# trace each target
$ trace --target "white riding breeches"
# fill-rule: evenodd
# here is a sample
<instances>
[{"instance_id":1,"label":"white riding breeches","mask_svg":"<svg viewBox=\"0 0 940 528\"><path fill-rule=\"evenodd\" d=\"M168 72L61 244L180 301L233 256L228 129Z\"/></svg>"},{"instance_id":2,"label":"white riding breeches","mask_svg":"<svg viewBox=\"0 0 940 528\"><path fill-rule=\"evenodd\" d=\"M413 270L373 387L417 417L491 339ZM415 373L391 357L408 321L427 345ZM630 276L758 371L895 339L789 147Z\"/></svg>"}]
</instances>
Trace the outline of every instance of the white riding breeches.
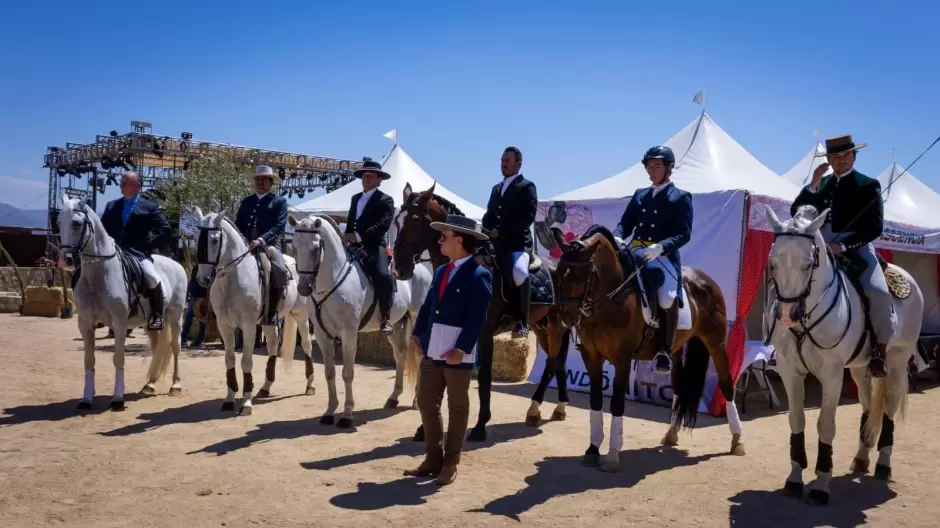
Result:
<instances>
[{"instance_id":1,"label":"white riding breeches","mask_svg":"<svg viewBox=\"0 0 940 528\"><path fill-rule=\"evenodd\" d=\"M678 273L674 265L665 256L661 256L645 264L651 268L657 268L661 270L664 276L663 284L659 288L657 292L658 302L661 309L669 309L673 304L677 298L678 278Z\"/></svg>"},{"instance_id":2,"label":"white riding breeches","mask_svg":"<svg viewBox=\"0 0 940 528\"><path fill-rule=\"evenodd\" d=\"M513 262L512 275L515 286L519 286L528 278L529 274L528 268L530 263L530 255L525 252L513 252L512 255Z\"/></svg>"},{"instance_id":3,"label":"white riding breeches","mask_svg":"<svg viewBox=\"0 0 940 528\"><path fill-rule=\"evenodd\" d=\"M152 261L145 259L141 259L139 262L143 272L145 285L148 289L152 289L160 284L160 278L157 274Z\"/></svg>"}]
</instances>

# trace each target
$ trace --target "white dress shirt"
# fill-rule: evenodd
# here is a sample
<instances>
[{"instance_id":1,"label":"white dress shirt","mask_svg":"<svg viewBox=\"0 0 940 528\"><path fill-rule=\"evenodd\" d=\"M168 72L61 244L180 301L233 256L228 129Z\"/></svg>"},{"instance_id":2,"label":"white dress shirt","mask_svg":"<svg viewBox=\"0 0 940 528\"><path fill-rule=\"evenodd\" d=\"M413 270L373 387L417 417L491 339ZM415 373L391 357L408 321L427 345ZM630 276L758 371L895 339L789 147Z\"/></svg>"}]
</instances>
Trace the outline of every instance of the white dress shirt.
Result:
<instances>
[{"instance_id":1,"label":"white dress shirt","mask_svg":"<svg viewBox=\"0 0 940 528\"><path fill-rule=\"evenodd\" d=\"M357 203L356 217L357 221L363 212L365 207L369 200L375 192L376 188L374 188L366 192L363 192L362 195Z\"/></svg>"},{"instance_id":2,"label":"white dress shirt","mask_svg":"<svg viewBox=\"0 0 940 528\"><path fill-rule=\"evenodd\" d=\"M515 174L509 177L504 178L502 187L500 195L504 195L508 187L513 181L521 176L520 172Z\"/></svg>"},{"instance_id":3,"label":"white dress shirt","mask_svg":"<svg viewBox=\"0 0 940 528\"><path fill-rule=\"evenodd\" d=\"M448 285L452 279L454 275L463 263L467 261L472 256L468 255L469 256L454 261L454 267L451 271L447 278Z\"/></svg>"}]
</instances>

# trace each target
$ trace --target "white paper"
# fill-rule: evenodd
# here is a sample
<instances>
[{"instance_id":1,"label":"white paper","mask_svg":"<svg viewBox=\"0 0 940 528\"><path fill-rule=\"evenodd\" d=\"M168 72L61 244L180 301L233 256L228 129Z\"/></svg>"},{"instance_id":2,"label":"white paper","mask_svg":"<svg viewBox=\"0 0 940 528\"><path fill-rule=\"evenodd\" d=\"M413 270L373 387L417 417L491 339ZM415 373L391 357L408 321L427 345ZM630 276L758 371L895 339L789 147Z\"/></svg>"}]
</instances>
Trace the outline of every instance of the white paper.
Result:
<instances>
[{"instance_id":1,"label":"white paper","mask_svg":"<svg viewBox=\"0 0 940 528\"><path fill-rule=\"evenodd\" d=\"M457 340L463 328L436 323L432 325L428 348L428 357L433 360L444 360L443 355L451 350L455 348ZM478 347L474 346L473 350L464 354L463 363L474 363Z\"/></svg>"}]
</instances>

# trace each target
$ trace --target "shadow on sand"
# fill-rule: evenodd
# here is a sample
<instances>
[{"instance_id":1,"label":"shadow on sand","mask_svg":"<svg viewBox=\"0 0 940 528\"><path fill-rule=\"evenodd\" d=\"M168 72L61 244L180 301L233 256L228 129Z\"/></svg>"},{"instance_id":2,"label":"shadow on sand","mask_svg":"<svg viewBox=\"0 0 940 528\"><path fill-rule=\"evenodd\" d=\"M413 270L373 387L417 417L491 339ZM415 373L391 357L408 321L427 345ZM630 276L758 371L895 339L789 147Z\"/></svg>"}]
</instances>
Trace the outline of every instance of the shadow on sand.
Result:
<instances>
[{"instance_id":1,"label":"shadow on sand","mask_svg":"<svg viewBox=\"0 0 940 528\"><path fill-rule=\"evenodd\" d=\"M622 489L631 488L648 476L681 467L692 466L716 457L729 456L724 453L708 454L690 457L686 451L672 448L652 447L620 452L621 470L617 473L604 473L595 468L580 466L581 456L561 457L549 457L536 463L537 472L524 480L527 486L514 494L495 499L481 508L469 511L502 516L519 521L522 514L554 498L594 490Z\"/></svg>"},{"instance_id":2,"label":"shadow on sand","mask_svg":"<svg viewBox=\"0 0 940 528\"><path fill-rule=\"evenodd\" d=\"M2 413L8 416L0 416L0 427L10 426L33 422L50 421L58 421L76 417L101 414L107 412L111 399L111 395L103 395L94 397L91 410L77 410L79 398L69 400L38 405L26 405L4 409ZM141 395L134 393L127 393L124 399L126 405L149 396Z\"/></svg>"},{"instance_id":3,"label":"shadow on sand","mask_svg":"<svg viewBox=\"0 0 940 528\"><path fill-rule=\"evenodd\" d=\"M353 433L359 427L368 423L392 417L409 409L401 407L393 409L375 409L355 412L356 427L345 429L334 426L320 424L318 417L305 418L296 420L280 421L259 424L257 428L248 432L243 436L222 441L188 453L190 455L200 453L211 453L220 456L261 443L273 440L284 440L300 438L308 436L327 436Z\"/></svg>"},{"instance_id":4,"label":"shadow on sand","mask_svg":"<svg viewBox=\"0 0 940 528\"><path fill-rule=\"evenodd\" d=\"M808 528L821 526L853 527L868 524L868 519L865 510L873 509L895 498L897 494L884 483L869 476L841 475L832 478L830 482L830 503L826 506L815 506L807 504L801 499L784 495L782 491L763 491L753 490L743 491L728 499L732 504L729 511L729 526L759 526L763 528L781 527L792 528Z\"/></svg>"}]
</instances>

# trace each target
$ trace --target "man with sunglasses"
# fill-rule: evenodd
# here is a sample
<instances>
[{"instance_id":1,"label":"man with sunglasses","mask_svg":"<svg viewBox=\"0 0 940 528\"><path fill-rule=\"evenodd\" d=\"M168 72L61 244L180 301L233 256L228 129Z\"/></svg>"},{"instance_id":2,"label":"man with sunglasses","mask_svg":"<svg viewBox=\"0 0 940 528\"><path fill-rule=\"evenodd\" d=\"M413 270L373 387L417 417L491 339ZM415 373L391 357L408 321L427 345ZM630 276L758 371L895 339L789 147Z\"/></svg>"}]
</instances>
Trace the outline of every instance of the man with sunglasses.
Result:
<instances>
[{"instance_id":1,"label":"man with sunglasses","mask_svg":"<svg viewBox=\"0 0 940 528\"><path fill-rule=\"evenodd\" d=\"M145 289L144 296L148 298L151 312L147 328L151 330L163 330L164 295L160 279L156 272L151 255L155 249L169 244L172 237L172 231L166 218L157 204L141 197L140 192L143 185L143 178L136 172L125 172L120 181L120 187L123 197L112 201L107 204L101 217L101 221L106 231L125 252L137 259L142 269Z\"/></svg>"},{"instance_id":2,"label":"man with sunglasses","mask_svg":"<svg viewBox=\"0 0 940 528\"><path fill-rule=\"evenodd\" d=\"M869 313L876 343L869 361L869 372L874 377L882 378L887 375L885 358L887 345L893 336L895 322L891 296L882 270L876 256L872 242L881 236L884 228L884 209L879 180L864 175L854 169L858 149L868 146L864 143L856 146L850 134L826 139L826 153L817 156L826 156L828 163L824 163L815 169L811 183L804 187L791 206L791 217L801 206L811 205L820 213L828 209L829 213L820 231L834 255L845 254L849 259L864 264L864 270L859 276L862 287L869 301ZM824 176L831 166L833 174Z\"/></svg>"}]
</instances>

